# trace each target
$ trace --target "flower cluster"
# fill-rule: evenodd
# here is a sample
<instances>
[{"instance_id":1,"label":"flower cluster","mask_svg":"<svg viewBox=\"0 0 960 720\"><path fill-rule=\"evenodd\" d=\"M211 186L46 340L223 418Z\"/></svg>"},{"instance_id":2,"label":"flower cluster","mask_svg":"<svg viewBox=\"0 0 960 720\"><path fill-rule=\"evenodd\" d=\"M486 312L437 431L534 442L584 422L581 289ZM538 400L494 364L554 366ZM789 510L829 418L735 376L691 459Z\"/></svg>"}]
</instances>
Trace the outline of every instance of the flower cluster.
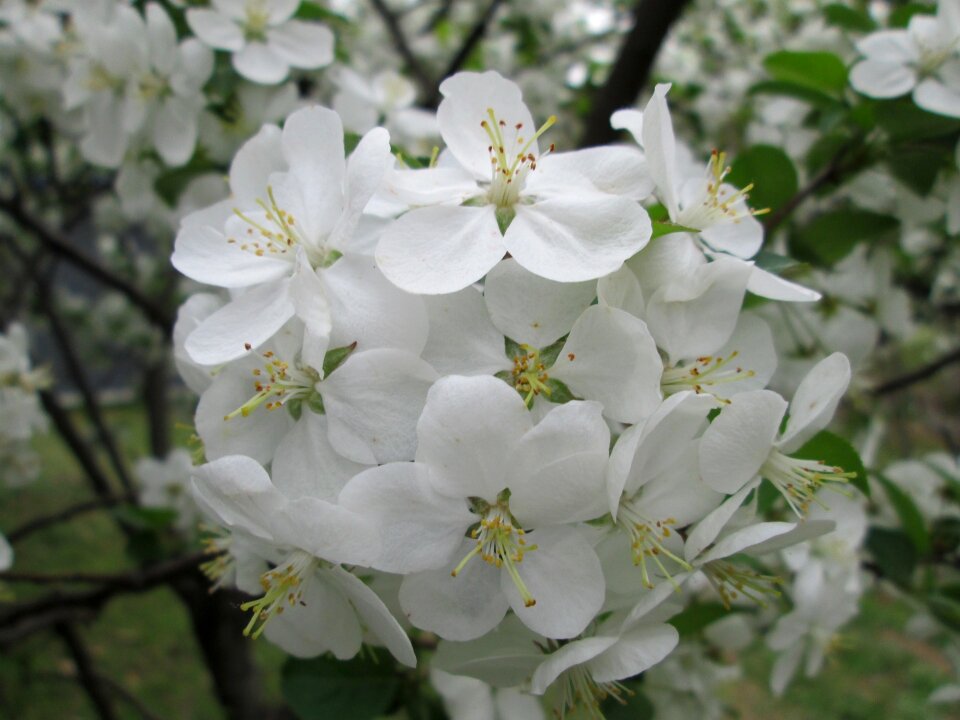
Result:
<instances>
[{"instance_id":1,"label":"flower cluster","mask_svg":"<svg viewBox=\"0 0 960 720\"><path fill-rule=\"evenodd\" d=\"M47 368L32 368L28 352L28 337L26 329L18 323L13 323L8 329L6 334L0 334L0 438L0 462L4 467L4 481L9 485L18 485L35 479L40 471L40 460L30 444L31 439L36 433L46 431L47 419L41 408L37 392L48 387L52 383Z\"/></svg>"},{"instance_id":2,"label":"flower cluster","mask_svg":"<svg viewBox=\"0 0 960 720\"><path fill-rule=\"evenodd\" d=\"M295 111L281 129L268 124L238 151L230 170L230 198L184 218L172 262L187 277L223 290L196 294L181 308L175 336L179 369L200 398L195 424L208 462L192 472L195 502L224 532L209 541L220 554L206 566L212 578L250 593L248 635L263 634L292 655L353 657L364 641L384 646L403 664L417 663L411 639L429 631L443 639L432 661L441 694L457 685L457 674L548 698L561 715L578 707L597 716L602 700L629 692L621 683L666 659L678 645L677 631L665 621L706 586L728 607L778 596L777 552L834 530L831 512L853 474L798 451L829 423L850 379L850 363L838 352L815 365L788 402L766 387L777 363L770 328L743 304L747 293L780 301L809 302L819 296L756 265L763 232L746 189L730 186L724 153L715 152L699 173L679 163L664 84L643 111L618 112L611 121L632 133L640 146L609 146L563 153L548 142L555 117L537 124L513 83L491 72L456 74L444 82L436 121L446 148L424 163L396 159L386 130L374 126L347 155L338 113L318 106ZM768 522L756 507L766 487L783 519ZM653 224L647 210L659 204L667 220ZM825 571L817 582L832 589L841 581Z\"/></svg>"}]
</instances>

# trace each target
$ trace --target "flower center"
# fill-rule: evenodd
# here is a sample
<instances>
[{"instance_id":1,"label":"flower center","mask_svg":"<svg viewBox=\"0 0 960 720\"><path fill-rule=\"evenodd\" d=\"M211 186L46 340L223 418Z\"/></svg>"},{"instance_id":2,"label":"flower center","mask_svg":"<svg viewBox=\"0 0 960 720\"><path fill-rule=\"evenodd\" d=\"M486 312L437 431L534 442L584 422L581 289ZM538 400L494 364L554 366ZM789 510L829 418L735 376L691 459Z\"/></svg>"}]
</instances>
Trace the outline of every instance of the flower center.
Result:
<instances>
[{"instance_id":1,"label":"flower center","mask_svg":"<svg viewBox=\"0 0 960 720\"><path fill-rule=\"evenodd\" d=\"M217 535L203 539L203 548L205 553L215 557L200 564L199 569L212 583L211 592L220 588L226 580L229 573L233 568L234 562L233 556L229 553L231 538L226 535Z\"/></svg>"},{"instance_id":2,"label":"flower center","mask_svg":"<svg viewBox=\"0 0 960 720\"><path fill-rule=\"evenodd\" d=\"M723 183L726 176L732 171L726 164L726 153L713 150L707 166L707 182L705 191L698 200L682 209L676 222L680 225L702 231L717 224L741 221L745 217L765 214L769 212L769 208L757 210L750 209L745 202L754 186L753 182L738 191Z\"/></svg>"},{"instance_id":3,"label":"flower center","mask_svg":"<svg viewBox=\"0 0 960 720\"><path fill-rule=\"evenodd\" d=\"M305 552L297 550L283 564L261 575L261 585L265 592L261 598L244 603L239 607L244 611L253 611L253 616L244 630L244 635L256 638L262 633L267 623L273 616L281 614L286 608L302 604L302 587L303 579L320 565L321 561Z\"/></svg>"},{"instance_id":4,"label":"flower center","mask_svg":"<svg viewBox=\"0 0 960 720\"><path fill-rule=\"evenodd\" d=\"M654 563L662 575L668 579L679 592L679 588L664 563L663 558L686 571L692 570L692 566L667 548L665 542L673 533L672 528L678 523L674 517L658 520L649 520L637 507L635 503L624 496L620 502L617 517L618 526L627 534L631 542L631 549L634 565L640 567L644 585L651 590L655 585L649 576L647 564L648 559Z\"/></svg>"},{"instance_id":5,"label":"flower center","mask_svg":"<svg viewBox=\"0 0 960 720\"><path fill-rule=\"evenodd\" d=\"M455 578L473 557L478 555L489 564L507 571L518 590L526 607L532 607L537 603L523 581L516 566L522 562L525 552L531 552L537 549L536 545L527 546L524 532L510 513L508 503L510 491L505 489L498 496L496 504L490 505L481 499L473 500L474 507L481 515L480 523L470 532L471 537L476 540L476 545L450 573Z\"/></svg>"},{"instance_id":6,"label":"flower center","mask_svg":"<svg viewBox=\"0 0 960 720\"><path fill-rule=\"evenodd\" d=\"M167 96L171 92L168 80L152 72L146 74L141 77L138 83L138 90L143 100L149 101L155 99Z\"/></svg>"},{"instance_id":7,"label":"flower center","mask_svg":"<svg viewBox=\"0 0 960 720\"><path fill-rule=\"evenodd\" d=\"M596 682L585 665L575 665L563 673L559 681L561 687L557 713L562 720L568 712L578 717L584 716L592 720L605 720L600 707L602 702L611 697L618 703L626 705L623 695L632 696L634 692L618 681ZM576 712L582 710L582 715Z\"/></svg>"},{"instance_id":8,"label":"flower center","mask_svg":"<svg viewBox=\"0 0 960 720\"><path fill-rule=\"evenodd\" d=\"M774 448L760 469L760 474L772 483L783 496L792 510L800 517L805 515L812 501L824 505L814 495L826 483L846 483L856 476L856 472L844 472L843 468L829 465L816 461L789 457Z\"/></svg>"},{"instance_id":9,"label":"flower center","mask_svg":"<svg viewBox=\"0 0 960 720\"><path fill-rule=\"evenodd\" d=\"M720 560L715 560L705 564L701 569L710 583L718 593L725 608L729 610L733 601L742 596L751 600L761 607L767 607L765 597L780 597L779 585L784 581L777 576L761 574L749 568Z\"/></svg>"},{"instance_id":10,"label":"flower center","mask_svg":"<svg viewBox=\"0 0 960 720\"><path fill-rule=\"evenodd\" d=\"M480 122L490 141L488 148L492 170L492 182L488 192L488 201L500 208L510 208L518 201L527 173L536 169L538 156L531 152L531 148L540 136L556 123L556 116L550 116L544 124L528 139L523 135L523 122L510 125L505 121L497 118L493 109L487 108L488 117ZM543 157L555 149L552 144L548 151L538 157ZM509 142L505 135L512 135Z\"/></svg>"},{"instance_id":11,"label":"flower center","mask_svg":"<svg viewBox=\"0 0 960 720\"><path fill-rule=\"evenodd\" d=\"M548 397L553 393L548 385L549 377L546 365L541 359L539 350L535 349L528 345L524 344L520 346L521 353L513 357L512 383L518 392L523 396L527 407L531 407L536 396L544 394Z\"/></svg>"},{"instance_id":12,"label":"flower center","mask_svg":"<svg viewBox=\"0 0 960 720\"><path fill-rule=\"evenodd\" d=\"M726 357L718 356L705 356L697 358L692 364L666 368L662 374L661 389L666 396L687 390L692 390L699 394L706 392L715 396L719 400L729 403L727 399L716 394L715 386L755 377L754 370L746 370L736 364L730 365L739 356L739 351L734 351Z\"/></svg>"},{"instance_id":13,"label":"flower center","mask_svg":"<svg viewBox=\"0 0 960 720\"><path fill-rule=\"evenodd\" d=\"M226 241L231 244L239 244L240 249L260 257L268 255L283 256L298 245L303 247L313 268L329 267L343 255L339 251L327 248L323 243L312 242L302 231L293 214L279 207L272 186L267 186L268 203L258 198L257 203L264 212L264 222L259 222L237 208L233 208L233 213L245 223L244 233L246 237L241 240L231 236Z\"/></svg>"},{"instance_id":14,"label":"flower center","mask_svg":"<svg viewBox=\"0 0 960 720\"><path fill-rule=\"evenodd\" d=\"M260 0L254 0L247 3L245 9L245 18L242 26L245 38L249 42L263 42L267 40L266 32L269 25L269 13L264 3Z\"/></svg>"},{"instance_id":15,"label":"flower center","mask_svg":"<svg viewBox=\"0 0 960 720\"><path fill-rule=\"evenodd\" d=\"M320 378L319 372L310 367L292 366L278 357L271 350L263 353L265 361L263 368L253 368L255 394L238 408L223 417L225 421L239 416L246 417L258 407L262 405L270 412L294 401L300 406L305 400L308 407L319 413L323 412L322 400L316 388Z\"/></svg>"},{"instance_id":16,"label":"flower center","mask_svg":"<svg viewBox=\"0 0 960 720\"><path fill-rule=\"evenodd\" d=\"M124 83L123 79L115 76L108 71L106 67L97 62L90 70L86 80L86 84L89 90L95 92L108 91L116 93L122 92L124 88Z\"/></svg>"}]
</instances>

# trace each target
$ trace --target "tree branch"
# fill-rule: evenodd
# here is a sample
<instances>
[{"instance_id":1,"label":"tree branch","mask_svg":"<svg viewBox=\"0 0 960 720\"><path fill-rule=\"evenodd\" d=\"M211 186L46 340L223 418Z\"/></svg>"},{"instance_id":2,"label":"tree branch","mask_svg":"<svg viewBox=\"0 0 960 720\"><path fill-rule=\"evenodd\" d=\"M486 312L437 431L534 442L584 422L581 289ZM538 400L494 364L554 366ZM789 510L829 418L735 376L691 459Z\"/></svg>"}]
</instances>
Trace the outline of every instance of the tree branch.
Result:
<instances>
[{"instance_id":1,"label":"tree branch","mask_svg":"<svg viewBox=\"0 0 960 720\"><path fill-rule=\"evenodd\" d=\"M119 505L132 502L132 496L103 496L69 506L55 513L35 518L24 523L7 534L7 538L10 543L14 544L35 532L71 519L79 515L96 510L109 508Z\"/></svg>"},{"instance_id":2,"label":"tree branch","mask_svg":"<svg viewBox=\"0 0 960 720\"><path fill-rule=\"evenodd\" d=\"M952 364L960 362L960 346L931 362L905 374L892 378L875 386L870 390L871 394L878 396L890 394L932 377L943 369Z\"/></svg>"},{"instance_id":3,"label":"tree branch","mask_svg":"<svg viewBox=\"0 0 960 720\"><path fill-rule=\"evenodd\" d=\"M634 20L632 28L624 39L618 56L603 87L594 93L591 111L579 144L581 148L606 144L617 138L617 132L610 125L610 116L617 110L632 105L647 82L657 54L670 28L691 0L638 0L633 11Z\"/></svg>"},{"instance_id":4,"label":"tree branch","mask_svg":"<svg viewBox=\"0 0 960 720\"><path fill-rule=\"evenodd\" d=\"M0 198L0 210L4 211L23 228L30 232L50 251L69 262L104 285L123 294L168 336L172 333L173 319L166 311L158 306L138 288L122 278L115 275L92 259L74 248L72 244L27 212L19 197L10 199Z\"/></svg>"},{"instance_id":5,"label":"tree branch","mask_svg":"<svg viewBox=\"0 0 960 720\"><path fill-rule=\"evenodd\" d=\"M67 623L61 623L56 626L57 633L62 638L75 664L79 681L86 691L99 716L103 720L114 720L118 717L102 684L100 678L94 670L93 663L85 644L73 626Z\"/></svg>"},{"instance_id":6,"label":"tree branch","mask_svg":"<svg viewBox=\"0 0 960 720\"><path fill-rule=\"evenodd\" d=\"M420 61L413 53L402 28L398 17L386 4L383 0L369 0L372 6L382 20L393 42L395 48L403 60L408 70L419 87L421 96L426 98L431 96L435 84Z\"/></svg>"},{"instance_id":7,"label":"tree branch","mask_svg":"<svg viewBox=\"0 0 960 720\"><path fill-rule=\"evenodd\" d=\"M113 497L113 492L106 475L99 466L99 462L80 434L69 414L59 403L53 393L47 390L40 390L38 394L45 411L52 421L55 427L83 469L86 476L95 492L100 498Z\"/></svg>"}]
</instances>

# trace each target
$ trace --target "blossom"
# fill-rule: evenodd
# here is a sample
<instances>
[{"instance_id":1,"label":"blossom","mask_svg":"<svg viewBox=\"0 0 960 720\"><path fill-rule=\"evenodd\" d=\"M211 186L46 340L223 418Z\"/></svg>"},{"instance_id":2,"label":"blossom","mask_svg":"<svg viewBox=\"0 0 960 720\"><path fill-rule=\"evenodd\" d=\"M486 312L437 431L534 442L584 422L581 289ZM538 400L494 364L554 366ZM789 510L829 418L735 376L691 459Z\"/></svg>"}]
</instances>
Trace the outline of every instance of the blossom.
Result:
<instances>
[{"instance_id":1,"label":"blossom","mask_svg":"<svg viewBox=\"0 0 960 720\"><path fill-rule=\"evenodd\" d=\"M524 624L547 637L571 638L583 630L603 603L604 587L599 560L577 524L602 514L602 486L610 435L597 403L574 401L553 409L535 426L521 397L511 388L495 378L447 376L432 387L417 428L418 444L415 463L393 463L370 469L354 477L340 494L340 502L380 527L383 551L373 567L405 574L399 601L413 624L450 639L465 640L481 636L496 626L511 607Z\"/></svg>"},{"instance_id":2,"label":"blossom","mask_svg":"<svg viewBox=\"0 0 960 720\"><path fill-rule=\"evenodd\" d=\"M857 42L857 49L864 58L854 65L850 72L850 83L859 93L876 98L892 98L911 93L914 101L918 106L930 112L960 118L960 56L957 51L960 40L960 9L953 0L940 0L935 16L919 14L912 16L906 29L891 29L875 32Z\"/></svg>"},{"instance_id":3,"label":"blossom","mask_svg":"<svg viewBox=\"0 0 960 720\"><path fill-rule=\"evenodd\" d=\"M449 155L441 166L397 175L400 195L404 194L403 182L426 184L435 181L429 206L412 208L384 231L376 250L377 261L384 274L399 287L415 293L440 294L459 290L480 279L508 253L529 272L555 281L570 282L594 279L611 272L646 244L651 234L648 214L632 199L603 191L591 180L614 165L641 168L639 159L624 148L611 164L609 155L583 151L576 172L563 163L550 170L547 153L540 150L539 140L555 121L552 117L537 130L529 111L522 101L519 87L495 73L459 73L445 80L439 88L444 96L436 116ZM626 194L637 180L637 173L623 172L621 191Z\"/></svg>"},{"instance_id":4,"label":"blossom","mask_svg":"<svg viewBox=\"0 0 960 720\"><path fill-rule=\"evenodd\" d=\"M325 25L292 19L300 4L300 0L213 0L211 8L192 8L187 11L187 21L195 35L210 47L231 52L232 67L242 76L254 82L267 85L280 83L287 78L290 68L315 69L328 65L333 61L334 35Z\"/></svg>"}]
</instances>

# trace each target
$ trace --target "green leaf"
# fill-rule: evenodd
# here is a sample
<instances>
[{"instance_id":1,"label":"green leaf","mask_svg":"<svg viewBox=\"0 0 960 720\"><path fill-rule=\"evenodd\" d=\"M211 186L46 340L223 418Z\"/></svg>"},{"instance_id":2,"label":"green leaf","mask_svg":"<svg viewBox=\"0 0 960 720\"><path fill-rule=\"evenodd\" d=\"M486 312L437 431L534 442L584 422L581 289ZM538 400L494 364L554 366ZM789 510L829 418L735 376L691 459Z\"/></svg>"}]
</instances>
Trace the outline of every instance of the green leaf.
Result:
<instances>
[{"instance_id":1,"label":"green leaf","mask_svg":"<svg viewBox=\"0 0 960 720\"><path fill-rule=\"evenodd\" d=\"M899 530L874 526L869 529L865 545L873 557L874 561L885 576L902 586L910 586L917 561L916 549L906 534Z\"/></svg>"},{"instance_id":2,"label":"green leaf","mask_svg":"<svg viewBox=\"0 0 960 720\"><path fill-rule=\"evenodd\" d=\"M915 2L911 2L894 9L890 14L888 21L889 28L905 28L913 16L919 14L934 14L935 6Z\"/></svg>"},{"instance_id":3,"label":"green leaf","mask_svg":"<svg viewBox=\"0 0 960 720\"><path fill-rule=\"evenodd\" d=\"M175 206L182 192L192 180L202 175L213 172L223 172L222 168L207 160L195 156L188 165L170 170L158 176L154 183L154 188L158 195L171 207Z\"/></svg>"},{"instance_id":4,"label":"green leaf","mask_svg":"<svg viewBox=\"0 0 960 720\"><path fill-rule=\"evenodd\" d=\"M876 22L866 13L838 3L834 3L823 8L823 12L826 19L829 24L848 30L871 32L877 28Z\"/></svg>"},{"instance_id":5,"label":"green leaf","mask_svg":"<svg viewBox=\"0 0 960 720\"><path fill-rule=\"evenodd\" d=\"M652 232L651 239L655 239L669 234L685 232L688 233L695 233L699 232L697 229L691 228L666 221L656 221L652 223Z\"/></svg>"},{"instance_id":6,"label":"green leaf","mask_svg":"<svg viewBox=\"0 0 960 720\"><path fill-rule=\"evenodd\" d=\"M830 267L846 257L860 241L876 241L899 228L899 221L894 217L864 210L852 209L841 209L823 213L798 230L791 236L789 246L792 255L819 265Z\"/></svg>"},{"instance_id":7,"label":"green leaf","mask_svg":"<svg viewBox=\"0 0 960 720\"><path fill-rule=\"evenodd\" d=\"M142 531L152 531L161 530L173 524L178 516L176 509L161 507L122 506L114 511L115 515L127 525Z\"/></svg>"},{"instance_id":8,"label":"green leaf","mask_svg":"<svg viewBox=\"0 0 960 720\"><path fill-rule=\"evenodd\" d=\"M510 338L505 337L505 353L507 358L511 360L518 358L525 354L525 352L520 346L520 344Z\"/></svg>"},{"instance_id":9,"label":"green leaf","mask_svg":"<svg viewBox=\"0 0 960 720\"><path fill-rule=\"evenodd\" d=\"M856 472L856 477L850 480L850 484L860 490L865 496L870 497L870 490L867 478L867 473L858 453L847 440L829 431L821 431L808 441L792 455L799 458L819 461L827 465L841 467L848 472Z\"/></svg>"},{"instance_id":10,"label":"green leaf","mask_svg":"<svg viewBox=\"0 0 960 720\"><path fill-rule=\"evenodd\" d=\"M727 181L736 187L743 188L752 183L754 187L749 191L749 205L756 210L766 208L776 210L790 200L798 190L798 179L796 170L790 158L779 148L768 145L755 145L740 153L732 164Z\"/></svg>"},{"instance_id":11,"label":"green leaf","mask_svg":"<svg viewBox=\"0 0 960 720\"><path fill-rule=\"evenodd\" d=\"M886 131L892 141L915 141L948 136L960 131L960 119L952 118L928 112L918 107L909 96L899 99L884 101L877 101L874 106L874 116L879 127Z\"/></svg>"},{"instance_id":12,"label":"green leaf","mask_svg":"<svg viewBox=\"0 0 960 720\"><path fill-rule=\"evenodd\" d=\"M960 631L960 603L956 599L943 594L934 594L927 597L927 604L932 614L954 631Z\"/></svg>"},{"instance_id":13,"label":"green leaf","mask_svg":"<svg viewBox=\"0 0 960 720\"><path fill-rule=\"evenodd\" d=\"M327 377L341 365L357 347L357 343L355 342L347 346L331 349L326 352L323 361L323 378Z\"/></svg>"},{"instance_id":14,"label":"green leaf","mask_svg":"<svg viewBox=\"0 0 960 720\"><path fill-rule=\"evenodd\" d=\"M953 164L953 152L948 153L935 147L915 147L897 148L892 155L886 162L892 174L921 196L926 196L931 192L942 168Z\"/></svg>"},{"instance_id":15,"label":"green leaf","mask_svg":"<svg viewBox=\"0 0 960 720\"><path fill-rule=\"evenodd\" d=\"M924 555L929 552L931 545L931 539L923 516L910 496L895 483L887 477L881 473L875 471L874 475L881 484L897 515L904 533L909 537L919 555Z\"/></svg>"},{"instance_id":16,"label":"green leaf","mask_svg":"<svg viewBox=\"0 0 960 720\"><path fill-rule=\"evenodd\" d=\"M764 68L776 80L832 95L842 95L847 85L847 69L842 60L834 54L825 52L806 52L780 51L767 56L763 62Z\"/></svg>"},{"instance_id":17,"label":"green leaf","mask_svg":"<svg viewBox=\"0 0 960 720\"><path fill-rule=\"evenodd\" d=\"M289 658L282 668L281 685L283 697L300 720L372 720L389 709L400 686L400 679L396 664L388 653L382 650L365 647L363 653L348 661L340 661L328 656L307 660Z\"/></svg>"},{"instance_id":18,"label":"green leaf","mask_svg":"<svg viewBox=\"0 0 960 720\"><path fill-rule=\"evenodd\" d=\"M678 614L671 617L668 621L678 632L682 638L688 638L696 635L710 624L728 615L731 612L720 603L712 602L710 603L694 603Z\"/></svg>"},{"instance_id":19,"label":"green leaf","mask_svg":"<svg viewBox=\"0 0 960 720\"><path fill-rule=\"evenodd\" d=\"M769 94L788 97L805 102L814 107L824 109L842 105L836 98L819 90L813 89L805 85L799 85L792 82L774 80L755 83L749 90L749 94Z\"/></svg>"},{"instance_id":20,"label":"green leaf","mask_svg":"<svg viewBox=\"0 0 960 720\"><path fill-rule=\"evenodd\" d=\"M947 558L960 552L960 518L946 517L935 520L930 532L930 544L932 553L939 558Z\"/></svg>"}]
</instances>

